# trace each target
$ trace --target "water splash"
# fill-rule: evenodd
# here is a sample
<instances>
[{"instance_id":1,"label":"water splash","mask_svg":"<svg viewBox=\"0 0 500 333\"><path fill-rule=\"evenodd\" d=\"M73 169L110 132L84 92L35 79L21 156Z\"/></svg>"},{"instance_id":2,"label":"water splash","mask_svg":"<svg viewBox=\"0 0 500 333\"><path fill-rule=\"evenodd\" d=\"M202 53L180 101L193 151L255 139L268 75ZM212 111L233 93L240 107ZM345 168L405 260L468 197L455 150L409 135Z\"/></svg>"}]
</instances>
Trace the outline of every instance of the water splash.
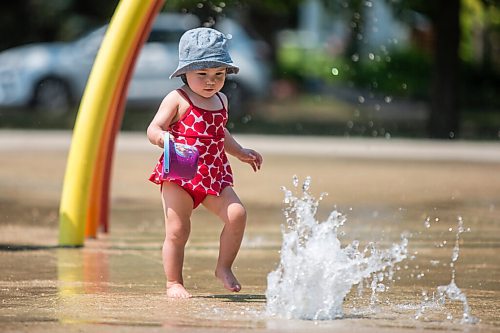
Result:
<instances>
[{"instance_id":1,"label":"water splash","mask_svg":"<svg viewBox=\"0 0 500 333\"><path fill-rule=\"evenodd\" d=\"M339 239L339 229L347 222L346 217L336 210L332 211L325 221L316 221L316 214L319 203L325 194L323 194L317 199L309 193L311 178L307 176L301 188L298 179L295 175L292 182L296 192L300 187L302 194L296 196L293 192L283 187L285 193L284 210L286 225L282 227L283 242L281 249L281 258L277 269L268 275L268 286L266 292L267 304L266 311L268 315L291 319L325 320L343 317L343 305L344 299L354 285L367 286L372 289L372 301L376 300L376 293L385 291L384 277L392 281L394 265L407 257L408 239L403 235L399 244L393 244L389 249L379 249L375 243L370 243L361 251L357 240L343 247ZM372 282L363 283L364 279Z\"/></svg>"},{"instance_id":2,"label":"water splash","mask_svg":"<svg viewBox=\"0 0 500 333\"><path fill-rule=\"evenodd\" d=\"M429 301L429 300L424 292L425 297L414 318L419 319L429 309L434 309L439 307L443 308L445 305L447 300L452 301L460 301L463 305L463 309L461 321L462 324L473 324L478 322L477 318L471 315L469 306L466 295L456 284L455 280L456 276L456 263L459 257L460 248L459 243L461 234L470 231L470 228L465 229L463 219L459 216L457 219L457 228L455 236L455 244L452 252L450 266L452 268L451 277L451 282L447 285L438 286L436 290L438 294ZM452 314L448 313L446 317L449 320L453 320ZM451 232L454 229L450 228Z\"/></svg>"}]
</instances>

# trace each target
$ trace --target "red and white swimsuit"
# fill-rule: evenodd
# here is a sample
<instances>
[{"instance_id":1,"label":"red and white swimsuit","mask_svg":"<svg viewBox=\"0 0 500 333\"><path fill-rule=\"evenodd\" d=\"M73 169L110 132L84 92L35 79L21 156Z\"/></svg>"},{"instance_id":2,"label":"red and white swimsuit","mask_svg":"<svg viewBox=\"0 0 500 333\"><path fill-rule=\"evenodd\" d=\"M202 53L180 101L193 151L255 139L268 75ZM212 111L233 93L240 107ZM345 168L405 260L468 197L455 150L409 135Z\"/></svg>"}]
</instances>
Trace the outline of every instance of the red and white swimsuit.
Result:
<instances>
[{"instance_id":1,"label":"red and white swimsuit","mask_svg":"<svg viewBox=\"0 0 500 333\"><path fill-rule=\"evenodd\" d=\"M225 127L228 117L228 113L219 94L216 95L220 100L222 104L222 108L218 110L206 110L194 105L188 96L181 88L177 90L189 103L189 107L185 114L178 121L171 125L169 131L176 142L190 145L196 147L200 154L198 162L198 171L195 177L189 181L183 180L166 178L162 178L163 158L162 154L151 175L149 180L156 184L161 184L165 181L173 182L179 185L189 193L193 199L195 208L204 200L207 195L214 195L219 196L221 192L225 187L233 185L233 180L232 171L226 154L224 148Z\"/></svg>"}]
</instances>

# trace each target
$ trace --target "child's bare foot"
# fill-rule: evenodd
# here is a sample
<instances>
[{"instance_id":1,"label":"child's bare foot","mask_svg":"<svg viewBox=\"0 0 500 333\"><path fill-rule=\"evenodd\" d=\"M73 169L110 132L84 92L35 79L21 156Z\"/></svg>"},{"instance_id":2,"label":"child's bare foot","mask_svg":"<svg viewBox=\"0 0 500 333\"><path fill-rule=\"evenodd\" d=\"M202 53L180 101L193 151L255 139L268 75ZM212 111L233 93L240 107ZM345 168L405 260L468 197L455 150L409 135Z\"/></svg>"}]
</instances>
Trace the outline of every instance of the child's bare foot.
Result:
<instances>
[{"instance_id":1,"label":"child's bare foot","mask_svg":"<svg viewBox=\"0 0 500 333\"><path fill-rule=\"evenodd\" d=\"M167 296L173 298L189 298L192 296L185 288L182 284L174 282L167 282Z\"/></svg>"},{"instance_id":2,"label":"child's bare foot","mask_svg":"<svg viewBox=\"0 0 500 333\"><path fill-rule=\"evenodd\" d=\"M241 290L241 286L230 268L226 269L222 268L217 268L215 272L215 276L222 282L225 288L233 292L238 292Z\"/></svg>"}]
</instances>

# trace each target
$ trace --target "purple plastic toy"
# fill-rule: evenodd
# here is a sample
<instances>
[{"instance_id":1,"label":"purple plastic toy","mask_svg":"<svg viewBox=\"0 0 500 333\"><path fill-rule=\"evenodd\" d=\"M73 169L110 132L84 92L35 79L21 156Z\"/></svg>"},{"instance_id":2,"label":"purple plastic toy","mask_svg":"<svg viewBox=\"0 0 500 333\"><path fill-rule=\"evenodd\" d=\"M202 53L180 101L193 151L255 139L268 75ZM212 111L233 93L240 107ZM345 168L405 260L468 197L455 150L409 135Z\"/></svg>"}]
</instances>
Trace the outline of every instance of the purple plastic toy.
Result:
<instances>
[{"instance_id":1,"label":"purple plastic toy","mask_svg":"<svg viewBox=\"0 0 500 333\"><path fill-rule=\"evenodd\" d=\"M192 146L174 142L171 138L169 133L167 132L164 139L164 153L163 174L163 178L183 179L188 180L193 178L197 173L199 153L197 149Z\"/></svg>"}]
</instances>

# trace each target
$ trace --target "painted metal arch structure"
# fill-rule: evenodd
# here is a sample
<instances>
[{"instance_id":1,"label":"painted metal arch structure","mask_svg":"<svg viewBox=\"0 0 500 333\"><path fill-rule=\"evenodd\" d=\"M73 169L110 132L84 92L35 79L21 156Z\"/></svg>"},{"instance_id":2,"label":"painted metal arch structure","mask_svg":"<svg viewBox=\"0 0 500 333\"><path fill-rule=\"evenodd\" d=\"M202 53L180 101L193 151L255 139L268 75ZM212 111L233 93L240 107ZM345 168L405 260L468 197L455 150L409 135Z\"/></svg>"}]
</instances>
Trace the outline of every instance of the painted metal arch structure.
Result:
<instances>
[{"instance_id":1,"label":"painted metal arch structure","mask_svg":"<svg viewBox=\"0 0 500 333\"><path fill-rule=\"evenodd\" d=\"M85 236L96 237L98 225L104 225L104 230L108 231L109 201L109 194L112 162L116 138L122 122L127 90L137 57L151 29L151 25L166 0L121 0L116 8L93 66L79 109L73 132L71 147L69 151L59 210L59 246L84 246Z\"/></svg>"}]
</instances>

